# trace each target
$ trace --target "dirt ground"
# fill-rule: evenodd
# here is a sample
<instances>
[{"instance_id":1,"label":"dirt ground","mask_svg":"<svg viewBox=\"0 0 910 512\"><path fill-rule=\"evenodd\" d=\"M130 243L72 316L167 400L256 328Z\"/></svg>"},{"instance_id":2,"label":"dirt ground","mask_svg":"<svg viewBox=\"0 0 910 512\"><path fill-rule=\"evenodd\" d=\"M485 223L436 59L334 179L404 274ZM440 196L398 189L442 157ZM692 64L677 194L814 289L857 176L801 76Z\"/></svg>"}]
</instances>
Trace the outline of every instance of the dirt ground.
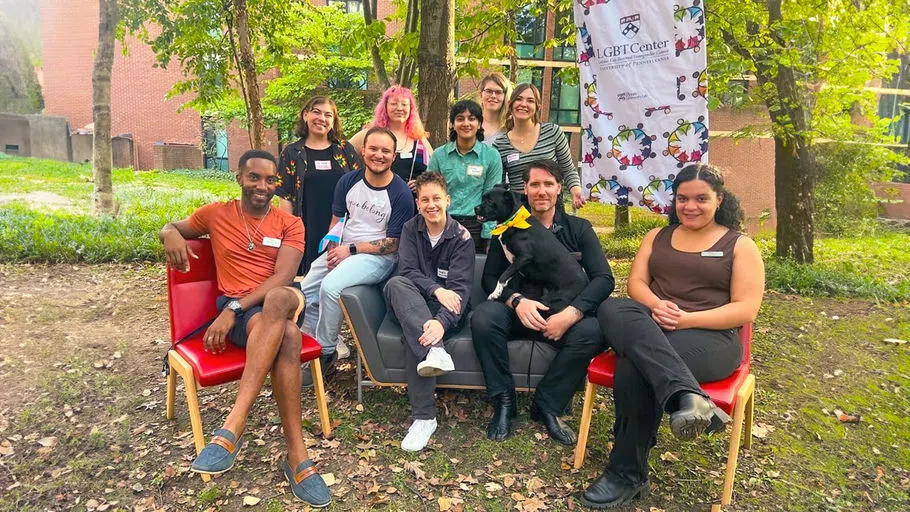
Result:
<instances>
[{"instance_id":1,"label":"dirt ground","mask_svg":"<svg viewBox=\"0 0 910 512\"><path fill-rule=\"evenodd\" d=\"M251 415L246 446L234 470L206 485L188 470L194 454L182 385L178 387L175 421L163 419L165 389L160 365L169 343L163 266L137 265L0 265L0 510L306 510L290 493L275 465L284 452L277 413L266 387ZM799 509L807 510L905 510L910 503L910 461L903 460L908 433L875 428L904 428L910 408L906 399L907 366L891 359L899 348L881 343L882 337L906 332L906 307L858 301L814 301L778 296L758 335L768 342L800 338L792 351L785 345L773 358L792 362L796 372L775 374L767 352L758 351L755 362L760 391L754 451L742 457L736 489L737 510ZM570 471L571 449L556 445L524 417L515 436L502 444L482 439L488 409L481 392L440 392L440 430L427 452L407 456L397 446L409 423L407 400L400 390L368 390L364 405L358 406L350 363L328 387L332 416L337 426L334 439L321 439L311 391L303 391L306 436L313 456L333 481L334 510L573 510L579 507L570 497L600 472L608 454L612 405L607 393L598 398L588 461L581 471ZM630 510L703 510L719 496L726 439L711 439L692 449L662 438L651 479L657 493ZM200 392L206 434L219 425L236 389L230 385ZM852 427L814 410L838 406L873 419ZM895 398L892 402L867 405L851 397L871 382ZM863 369L845 359L845 351L859 349L883 364ZM856 332L867 346L851 342L839 347L828 340ZM828 431L847 440L845 444L828 444ZM856 318L852 326L831 318ZM812 423L788 423L799 415ZM825 394L838 397L827 406ZM578 407L571 422L577 426Z\"/></svg>"}]
</instances>

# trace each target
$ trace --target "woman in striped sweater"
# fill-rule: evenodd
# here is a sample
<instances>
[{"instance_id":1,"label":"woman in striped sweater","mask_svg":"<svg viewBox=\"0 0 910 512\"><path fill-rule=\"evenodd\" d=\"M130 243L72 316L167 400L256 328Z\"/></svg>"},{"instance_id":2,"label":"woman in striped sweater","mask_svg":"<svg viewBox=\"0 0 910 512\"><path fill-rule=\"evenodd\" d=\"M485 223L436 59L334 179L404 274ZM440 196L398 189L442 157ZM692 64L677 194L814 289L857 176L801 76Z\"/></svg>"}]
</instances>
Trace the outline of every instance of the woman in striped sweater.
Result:
<instances>
[{"instance_id":1,"label":"woman in striped sweater","mask_svg":"<svg viewBox=\"0 0 910 512\"><path fill-rule=\"evenodd\" d=\"M565 181L565 187L571 192L573 207L580 208L585 204L578 170L572 157L568 143L561 129L556 124L540 122L540 112L541 98L539 90L533 84L525 83L516 87L509 100L509 111L506 123L506 134L497 138L494 144L501 156L504 173L512 189L519 192L524 192L523 174L531 162L543 159L555 160L561 168Z\"/></svg>"}]
</instances>

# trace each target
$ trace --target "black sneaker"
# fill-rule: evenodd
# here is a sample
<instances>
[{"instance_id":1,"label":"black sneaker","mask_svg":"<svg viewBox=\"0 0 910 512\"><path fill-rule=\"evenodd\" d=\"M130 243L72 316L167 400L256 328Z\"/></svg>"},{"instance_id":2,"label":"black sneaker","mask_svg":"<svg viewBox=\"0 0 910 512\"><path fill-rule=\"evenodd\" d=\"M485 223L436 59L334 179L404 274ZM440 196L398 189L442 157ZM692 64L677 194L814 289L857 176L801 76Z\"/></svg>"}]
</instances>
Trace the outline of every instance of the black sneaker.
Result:
<instances>
[{"instance_id":1,"label":"black sneaker","mask_svg":"<svg viewBox=\"0 0 910 512\"><path fill-rule=\"evenodd\" d=\"M338 358L337 352L333 352L330 354L324 354L320 356L320 360L322 372L323 382L325 385L337 370L336 365ZM307 364L302 367L302 386L306 388L313 387L314 384L312 371L308 362Z\"/></svg>"}]
</instances>

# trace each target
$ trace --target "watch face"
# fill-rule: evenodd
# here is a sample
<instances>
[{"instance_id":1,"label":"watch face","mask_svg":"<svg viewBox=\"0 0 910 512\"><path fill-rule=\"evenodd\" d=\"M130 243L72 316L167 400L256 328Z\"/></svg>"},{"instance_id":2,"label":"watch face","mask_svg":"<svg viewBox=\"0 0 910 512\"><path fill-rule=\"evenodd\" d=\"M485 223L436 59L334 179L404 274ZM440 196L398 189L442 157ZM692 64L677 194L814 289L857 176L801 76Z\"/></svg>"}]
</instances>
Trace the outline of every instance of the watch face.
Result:
<instances>
[{"instance_id":1,"label":"watch face","mask_svg":"<svg viewBox=\"0 0 910 512\"><path fill-rule=\"evenodd\" d=\"M242 308L238 300L232 300L227 304L227 308L232 310L233 311L238 312L242 310Z\"/></svg>"}]
</instances>

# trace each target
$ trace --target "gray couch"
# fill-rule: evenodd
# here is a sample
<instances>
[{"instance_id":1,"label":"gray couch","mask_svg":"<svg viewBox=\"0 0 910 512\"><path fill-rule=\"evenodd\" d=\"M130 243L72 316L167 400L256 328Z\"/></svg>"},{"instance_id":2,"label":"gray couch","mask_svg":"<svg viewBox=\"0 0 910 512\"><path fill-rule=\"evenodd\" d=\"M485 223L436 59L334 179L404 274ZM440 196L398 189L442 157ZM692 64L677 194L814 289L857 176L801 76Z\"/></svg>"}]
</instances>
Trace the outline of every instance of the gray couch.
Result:
<instances>
[{"instance_id":1,"label":"gray couch","mask_svg":"<svg viewBox=\"0 0 910 512\"><path fill-rule=\"evenodd\" d=\"M341 303L345 316L354 338L359 356L357 363L358 401L362 401L362 386L367 385L390 386L406 386L405 363L405 351L407 347L403 342L401 329L389 315L381 287L360 285L346 289L341 293ZM463 329L451 337L448 345L456 370L438 378L438 387L474 389L485 389L485 382L480 363L474 350L469 322L465 321ZM509 341L510 365L517 389L526 390L535 388L557 352L546 343L527 340ZM471 299L472 309L485 300L487 295L481 288L481 279L486 255L476 255L474 286ZM362 373L364 368L369 380L364 379Z\"/></svg>"}]
</instances>

